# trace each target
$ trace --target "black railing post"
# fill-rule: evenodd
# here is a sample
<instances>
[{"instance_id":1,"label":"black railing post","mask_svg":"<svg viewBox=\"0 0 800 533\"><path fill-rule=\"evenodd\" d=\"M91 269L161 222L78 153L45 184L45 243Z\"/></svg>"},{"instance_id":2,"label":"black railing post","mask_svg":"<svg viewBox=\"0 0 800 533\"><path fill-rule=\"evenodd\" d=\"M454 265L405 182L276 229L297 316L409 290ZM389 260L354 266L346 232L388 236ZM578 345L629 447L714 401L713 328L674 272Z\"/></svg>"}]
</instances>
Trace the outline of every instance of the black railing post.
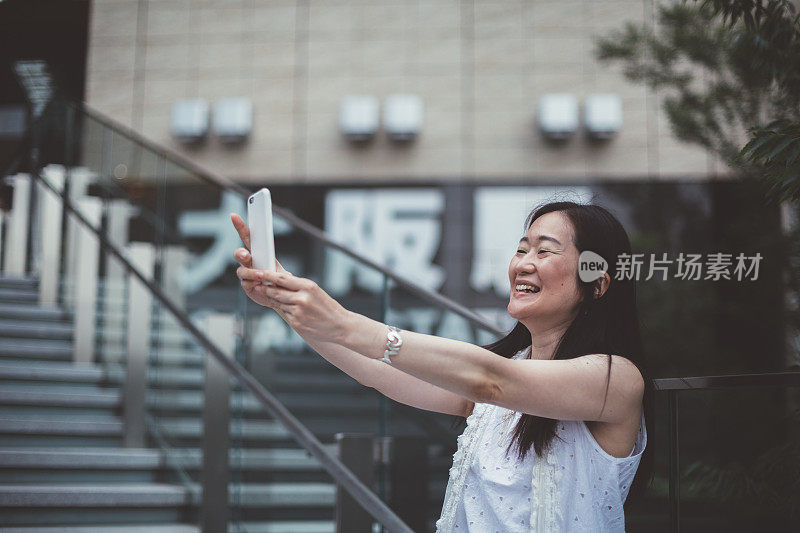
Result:
<instances>
[{"instance_id":1,"label":"black railing post","mask_svg":"<svg viewBox=\"0 0 800 533\"><path fill-rule=\"evenodd\" d=\"M679 452L678 417L677 394L676 390L668 390L668 397L669 437L669 491L670 513L670 532L678 532L680 529L680 485Z\"/></svg>"},{"instance_id":2,"label":"black railing post","mask_svg":"<svg viewBox=\"0 0 800 533\"><path fill-rule=\"evenodd\" d=\"M124 447L142 448L146 446L146 428L145 415L147 408L147 378L150 352L152 296L148 288L132 275L128 275L128 289L125 368L125 384L123 388ZM153 247L148 243L133 243L128 246L128 257L141 273L149 277L153 276ZM108 300L119 298L122 292L121 287L113 287L105 292ZM116 305L111 309L118 310Z\"/></svg>"},{"instance_id":3,"label":"black railing post","mask_svg":"<svg viewBox=\"0 0 800 533\"><path fill-rule=\"evenodd\" d=\"M337 433L335 437L337 446L337 454L342 463L363 483L370 488L373 484L375 465L375 446L373 436L367 435ZM353 497L337 483L335 513L336 533L372 533L373 519Z\"/></svg>"},{"instance_id":4,"label":"black railing post","mask_svg":"<svg viewBox=\"0 0 800 533\"><path fill-rule=\"evenodd\" d=\"M426 438L414 436L404 436L390 438L389 469L391 507L404 522L415 531L423 531L427 530L428 510L428 447Z\"/></svg>"},{"instance_id":5,"label":"black railing post","mask_svg":"<svg viewBox=\"0 0 800 533\"><path fill-rule=\"evenodd\" d=\"M210 352L205 359L205 374L203 394L202 491L201 510L201 532L206 533L227 533L231 514L229 501L230 469L230 443L231 439L229 431L231 417L230 406L231 389L229 372ZM210 338L228 358L233 359L235 346L235 321L232 315L224 314L212 314L206 318L204 326Z\"/></svg>"}]
</instances>

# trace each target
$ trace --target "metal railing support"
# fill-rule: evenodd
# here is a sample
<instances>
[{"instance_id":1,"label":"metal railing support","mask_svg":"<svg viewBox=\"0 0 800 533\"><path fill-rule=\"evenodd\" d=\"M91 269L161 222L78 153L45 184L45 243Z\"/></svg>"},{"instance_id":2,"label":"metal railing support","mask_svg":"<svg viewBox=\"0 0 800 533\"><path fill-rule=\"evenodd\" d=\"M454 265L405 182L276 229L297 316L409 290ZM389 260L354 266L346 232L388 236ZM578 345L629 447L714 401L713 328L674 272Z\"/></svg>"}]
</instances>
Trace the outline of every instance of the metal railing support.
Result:
<instances>
[{"instance_id":1,"label":"metal railing support","mask_svg":"<svg viewBox=\"0 0 800 533\"><path fill-rule=\"evenodd\" d=\"M679 462L678 425L677 392L671 389L668 393L669 457L669 492L670 514L670 531L677 533L680 529L680 477Z\"/></svg>"},{"instance_id":2,"label":"metal railing support","mask_svg":"<svg viewBox=\"0 0 800 533\"><path fill-rule=\"evenodd\" d=\"M37 193L40 237L37 242L41 245L39 271L40 276L39 291L39 302L41 306L55 307L58 303L58 289L60 270L62 207L61 198L41 183L37 183ZM59 191L63 191L65 179L64 167L60 165L49 165L42 170L43 177Z\"/></svg>"},{"instance_id":3,"label":"metal railing support","mask_svg":"<svg viewBox=\"0 0 800 533\"><path fill-rule=\"evenodd\" d=\"M229 494L228 489L231 478L229 461L230 439L230 375L226 368L209 353L206 357L204 386L203 429L203 453L201 527L203 533L227 533L230 517ZM210 340L228 357L233 359L235 343L235 320L233 314L210 314L205 320L204 328Z\"/></svg>"},{"instance_id":4,"label":"metal railing support","mask_svg":"<svg viewBox=\"0 0 800 533\"><path fill-rule=\"evenodd\" d=\"M337 456L348 469L363 483L369 487L373 486L376 463L375 458L375 439L370 435L337 433L335 437L337 446ZM336 533L372 533L373 519L338 483L336 489L335 511Z\"/></svg>"},{"instance_id":5,"label":"metal railing support","mask_svg":"<svg viewBox=\"0 0 800 533\"><path fill-rule=\"evenodd\" d=\"M161 284L167 296L182 309L185 309L186 296L180 285L179 278L181 272L188 259L188 254L184 245L166 245L161 248ZM180 326L172 314L159 309L158 317L159 337L159 349L162 353L168 349L169 339L167 333L171 330L179 330Z\"/></svg>"},{"instance_id":6,"label":"metal railing support","mask_svg":"<svg viewBox=\"0 0 800 533\"><path fill-rule=\"evenodd\" d=\"M374 485L376 481L376 474L383 466L388 474L388 497L391 508L414 532L427 530L428 509L428 440L422 437L412 436L397 437L339 433L336 437L338 458L364 483L369 486ZM337 485L336 502L336 532L362 532L369 533L373 531L373 518L356 501Z\"/></svg>"},{"instance_id":7,"label":"metal railing support","mask_svg":"<svg viewBox=\"0 0 800 533\"><path fill-rule=\"evenodd\" d=\"M79 227L76 236L76 255L77 263L76 267L73 356L76 363L94 363L94 351L99 252L99 242L91 230L85 227ZM98 227L101 217L101 200L94 198L85 198L79 201L77 209L93 227Z\"/></svg>"},{"instance_id":8,"label":"metal railing support","mask_svg":"<svg viewBox=\"0 0 800 533\"><path fill-rule=\"evenodd\" d=\"M81 225L73 216L66 216L64 275L63 297L66 302L70 302L74 299L78 268L78 237ZM72 205L77 205L86 195L89 182L93 179L94 174L84 168L70 169L69 176L70 180L67 184L67 197Z\"/></svg>"},{"instance_id":9,"label":"metal railing support","mask_svg":"<svg viewBox=\"0 0 800 533\"><path fill-rule=\"evenodd\" d=\"M4 210L0 209L0 272L2 272L3 259L5 250L4 245L4 239L5 229L7 225L7 221L9 217L8 213Z\"/></svg>"},{"instance_id":10,"label":"metal railing support","mask_svg":"<svg viewBox=\"0 0 800 533\"><path fill-rule=\"evenodd\" d=\"M389 458L390 506L404 522L415 531L423 531L427 530L428 510L428 479L429 475L428 460L428 439L416 436L396 436L389 439Z\"/></svg>"},{"instance_id":11,"label":"metal railing support","mask_svg":"<svg viewBox=\"0 0 800 533\"><path fill-rule=\"evenodd\" d=\"M105 334L103 338L103 358L105 362L118 363L121 353L125 353L121 349L127 322L125 310L125 291L127 279L127 272L123 264L113 256L107 256L103 288L103 315ZM132 208L125 200L113 199L107 202L107 238L120 249L125 249L129 243L128 226ZM152 275L152 260L148 260L149 266L148 275Z\"/></svg>"},{"instance_id":12,"label":"metal railing support","mask_svg":"<svg viewBox=\"0 0 800 533\"><path fill-rule=\"evenodd\" d=\"M14 188L11 213L8 219L8 227L4 257L3 271L5 275L23 277L25 273L27 254L27 241L29 225L31 192L31 178L25 174L18 174L9 179Z\"/></svg>"},{"instance_id":13,"label":"metal railing support","mask_svg":"<svg viewBox=\"0 0 800 533\"><path fill-rule=\"evenodd\" d=\"M144 447L146 431L145 419L148 361L150 352L152 297L147 287L133 276L129 276L128 295L126 369L125 385L123 394L124 432L123 443L125 447ZM154 252L152 244L136 242L128 245L128 256L132 264L146 277L152 278L154 267Z\"/></svg>"}]
</instances>

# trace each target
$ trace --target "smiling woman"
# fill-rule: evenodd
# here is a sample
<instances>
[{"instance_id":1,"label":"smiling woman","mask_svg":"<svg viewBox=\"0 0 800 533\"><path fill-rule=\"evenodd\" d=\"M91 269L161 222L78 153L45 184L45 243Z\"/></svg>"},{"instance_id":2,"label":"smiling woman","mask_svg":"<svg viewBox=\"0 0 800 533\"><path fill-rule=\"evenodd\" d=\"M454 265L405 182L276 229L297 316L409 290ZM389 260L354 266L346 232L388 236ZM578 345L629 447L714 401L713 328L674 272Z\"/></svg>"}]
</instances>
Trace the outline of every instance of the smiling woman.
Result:
<instances>
[{"instance_id":1,"label":"smiling woman","mask_svg":"<svg viewBox=\"0 0 800 533\"><path fill-rule=\"evenodd\" d=\"M578 255L587 249L607 259L631 250L627 234L615 217L602 207L557 201L534 210L526 222L526 230L509 264L510 297L507 312L519 322L506 337L487 347L396 329L344 309L311 280L297 277L279 267L279 272L252 270L250 252L241 248L234 253L241 266L236 270L244 290L255 302L273 309L324 358L366 386L372 387L394 400L423 409L467 417L467 427L458 442L437 531L624 531L623 507L645 449L651 387L644 369L632 280L614 280L614 265L596 279L583 282L578 275ZM249 247L249 232L240 216L231 217L245 245ZM508 455L514 444L518 453Z\"/></svg>"}]
</instances>

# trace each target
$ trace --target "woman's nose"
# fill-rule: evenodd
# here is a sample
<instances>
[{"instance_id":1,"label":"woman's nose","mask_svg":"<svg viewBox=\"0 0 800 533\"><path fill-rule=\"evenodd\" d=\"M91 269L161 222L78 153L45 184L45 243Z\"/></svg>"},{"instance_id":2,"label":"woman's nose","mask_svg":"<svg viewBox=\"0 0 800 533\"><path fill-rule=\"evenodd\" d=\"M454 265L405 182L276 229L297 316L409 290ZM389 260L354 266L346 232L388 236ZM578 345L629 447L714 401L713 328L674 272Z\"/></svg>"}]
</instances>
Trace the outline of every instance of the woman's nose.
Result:
<instances>
[{"instance_id":1,"label":"woman's nose","mask_svg":"<svg viewBox=\"0 0 800 533\"><path fill-rule=\"evenodd\" d=\"M521 272L533 272L536 268L533 261L523 258L517 265L517 270Z\"/></svg>"}]
</instances>

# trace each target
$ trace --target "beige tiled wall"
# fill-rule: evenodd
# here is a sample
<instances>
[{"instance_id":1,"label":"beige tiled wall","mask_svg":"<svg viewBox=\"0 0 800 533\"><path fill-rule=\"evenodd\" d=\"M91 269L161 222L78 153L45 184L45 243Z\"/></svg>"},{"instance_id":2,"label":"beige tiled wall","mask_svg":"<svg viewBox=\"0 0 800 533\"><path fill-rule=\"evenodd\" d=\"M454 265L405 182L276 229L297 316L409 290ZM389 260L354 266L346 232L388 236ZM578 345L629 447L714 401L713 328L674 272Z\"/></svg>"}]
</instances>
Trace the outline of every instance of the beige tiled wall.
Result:
<instances>
[{"instance_id":1,"label":"beige tiled wall","mask_svg":"<svg viewBox=\"0 0 800 533\"><path fill-rule=\"evenodd\" d=\"M698 178L722 169L700 149L674 140L659 105L657 95L625 81L618 67L600 64L593 58L594 36L620 26L625 20L642 21L652 12L652 0L156 0L95 0L92 7L87 92L88 103L154 140L186 154L201 165L238 181L283 182L419 180L566 179ZM422 135L411 146L397 146L380 134L368 147L354 148L341 137L337 123L340 98L349 94L371 94L381 99L396 91L420 94L426 106ZM592 92L614 92L623 97L623 127L619 135L608 143L595 144L580 133L562 146L545 142L535 127L537 99L546 92L570 92L580 100ZM169 136L170 106L178 99L197 96L207 99L246 96L255 104L252 138L241 148L224 147L211 135L202 148L187 150Z\"/></svg>"}]
</instances>

